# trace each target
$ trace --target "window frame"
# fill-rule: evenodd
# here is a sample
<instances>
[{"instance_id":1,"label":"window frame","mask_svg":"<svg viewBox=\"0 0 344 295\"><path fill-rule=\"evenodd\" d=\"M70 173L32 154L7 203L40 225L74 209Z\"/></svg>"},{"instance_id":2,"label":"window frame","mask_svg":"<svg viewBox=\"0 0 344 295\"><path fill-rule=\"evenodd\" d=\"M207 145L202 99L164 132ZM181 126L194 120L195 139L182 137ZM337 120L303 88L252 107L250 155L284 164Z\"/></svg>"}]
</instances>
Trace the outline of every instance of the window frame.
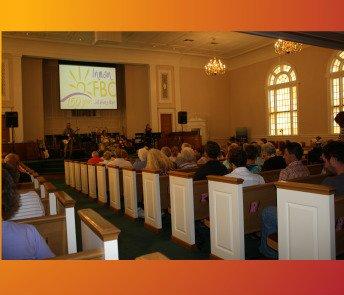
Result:
<instances>
[{"instance_id":1,"label":"window frame","mask_svg":"<svg viewBox=\"0 0 344 295\"><path fill-rule=\"evenodd\" d=\"M332 72L332 70L334 63L337 59L341 60L340 67L340 68L344 66L344 50L342 51L338 51L334 53L331 57L327 73L328 81L328 97L329 95L328 104L328 111L329 129L329 133L332 135L337 135L341 132L335 133L334 130L334 120L333 111L335 107L333 103L333 80L337 78L339 79L339 106L340 110L344 111L344 70L340 70L337 72ZM341 54L343 54L343 57L340 57Z\"/></svg>"},{"instance_id":2,"label":"window frame","mask_svg":"<svg viewBox=\"0 0 344 295\"><path fill-rule=\"evenodd\" d=\"M265 104L267 116L267 123L268 128L267 133L269 137L299 136L299 91L298 87L300 83L298 81L298 76L297 72L292 64L285 62L281 62L277 64L274 64L270 69L268 73L266 82L265 86L266 90ZM279 130L277 127L277 113L285 113L282 111L277 111L277 95L278 94L274 93L274 112L271 112L270 103L270 91L272 90L276 91L279 89L283 89L285 88L289 88L290 94L289 98L290 100L290 110L285 112L288 112L290 117L290 134L279 134ZM291 72L294 72L295 76L295 80L286 83L276 84L270 85L270 80L272 75L280 75L280 73L286 73L291 80ZM272 134L271 123L271 114L275 114L275 134ZM282 71L277 74L274 73L277 67L281 67L283 70L283 66L289 66L290 68L288 72ZM296 90L296 110L294 110L293 105L293 86ZM293 113L296 112L297 121L296 126L296 133L294 133L294 128L295 124L293 122Z\"/></svg>"}]
</instances>

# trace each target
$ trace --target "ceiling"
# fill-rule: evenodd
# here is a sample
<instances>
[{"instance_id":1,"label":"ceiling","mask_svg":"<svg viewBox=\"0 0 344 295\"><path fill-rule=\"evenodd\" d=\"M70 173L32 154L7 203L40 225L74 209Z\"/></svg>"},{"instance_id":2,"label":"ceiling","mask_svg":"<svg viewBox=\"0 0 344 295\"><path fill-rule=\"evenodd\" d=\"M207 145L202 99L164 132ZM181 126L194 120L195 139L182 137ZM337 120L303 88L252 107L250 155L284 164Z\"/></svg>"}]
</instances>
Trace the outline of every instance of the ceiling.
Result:
<instances>
[{"instance_id":1,"label":"ceiling","mask_svg":"<svg viewBox=\"0 0 344 295\"><path fill-rule=\"evenodd\" d=\"M105 46L160 51L207 56L216 55L223 58L231 58L257 49L266 46L271 46L275 40L267 37L252 35L236 32L3 32L4 36L20 38L61 42L85 44L97 46Z\"/></svg>"}]
</instances>

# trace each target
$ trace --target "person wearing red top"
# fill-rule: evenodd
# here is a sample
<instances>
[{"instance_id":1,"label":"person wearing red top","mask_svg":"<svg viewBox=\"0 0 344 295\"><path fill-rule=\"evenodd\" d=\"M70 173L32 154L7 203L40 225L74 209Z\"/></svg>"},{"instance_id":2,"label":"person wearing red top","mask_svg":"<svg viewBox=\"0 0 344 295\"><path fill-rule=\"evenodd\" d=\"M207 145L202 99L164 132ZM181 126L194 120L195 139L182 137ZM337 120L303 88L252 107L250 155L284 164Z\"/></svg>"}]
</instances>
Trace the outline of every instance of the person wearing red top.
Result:
<instances>
[{"instance_id":1,"label":"person wearing red top","mask_svg":"<svg viewBox=\"0 0 344 295\"><path fill-rule=\"evenodd\" d=\"M97 151L93 151L92 153L92 157L86 162L89 164L96 164L102 162L102 160L99 156L98 152Z\"/></svg>"}]
</instances>

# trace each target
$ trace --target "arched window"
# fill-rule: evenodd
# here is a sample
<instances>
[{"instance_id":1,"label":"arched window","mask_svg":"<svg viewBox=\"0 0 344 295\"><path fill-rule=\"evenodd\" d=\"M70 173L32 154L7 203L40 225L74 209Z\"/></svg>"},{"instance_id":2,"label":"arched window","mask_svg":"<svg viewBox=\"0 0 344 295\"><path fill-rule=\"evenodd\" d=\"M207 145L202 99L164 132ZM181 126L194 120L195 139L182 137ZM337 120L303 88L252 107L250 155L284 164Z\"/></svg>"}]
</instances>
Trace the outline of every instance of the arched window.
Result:
<instances>
[{"instance_id":1,"label":"arched window","mask_svg":"<svg viewBox=\"0 0 344 295\"><path fill-rule=\"evenodd\" d=\"M331 98L331 120L332 124L331 128L333 133L340 133L340 128L337 123L335 123L334 119L337 113L344 110L344 51L338 53L332 62L330 70L330 76Z\"/></svg>"},{"instance_id":2,"label":"arched window","mask_svg":"<svg viewBox=\"0 0 344 295\"><path fill-rule=\"evenodd\" d=\"M280 135L297 135L298 133L297 97L297 81L295 72L291 66L284 64L275 67L269 76L268 83L268 96L269 118L269 133L271 136Z\"/></svg>"}]
</instances>

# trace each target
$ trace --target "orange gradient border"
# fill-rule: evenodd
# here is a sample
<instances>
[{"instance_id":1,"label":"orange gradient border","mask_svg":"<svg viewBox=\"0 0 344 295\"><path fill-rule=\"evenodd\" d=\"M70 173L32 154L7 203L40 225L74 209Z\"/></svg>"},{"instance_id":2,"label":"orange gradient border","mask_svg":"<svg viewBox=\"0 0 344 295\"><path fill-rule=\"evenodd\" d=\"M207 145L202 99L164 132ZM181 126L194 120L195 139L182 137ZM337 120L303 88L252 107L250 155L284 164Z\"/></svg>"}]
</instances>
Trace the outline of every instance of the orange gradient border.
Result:
<instances>
[{"instance_id":1,"label":"orange gradient border","mask_svg":"<svg viewBox=\"0 0 344 295\"><path fill-rule=\"evenodd\" d=\"M119 261L115 262L95 261L0 261L0 289L2 294L121 294L255 294L344 294L344 262L340 261L210 261ZM241 31L250 30L285 31L300 30L344 31L344 0L319 1L303 0L276 1L268 0L244 1L222 0L176 0L167 2L162 0L114 0L98 1L82 0L59 1L27 0L25 1L2 1L0 8L0 27L1 31L30 30L50 31L59 30L79 30L100 31L104 30L167 31L183 30L188 31Z\"/></svg>"}]
</instances>

